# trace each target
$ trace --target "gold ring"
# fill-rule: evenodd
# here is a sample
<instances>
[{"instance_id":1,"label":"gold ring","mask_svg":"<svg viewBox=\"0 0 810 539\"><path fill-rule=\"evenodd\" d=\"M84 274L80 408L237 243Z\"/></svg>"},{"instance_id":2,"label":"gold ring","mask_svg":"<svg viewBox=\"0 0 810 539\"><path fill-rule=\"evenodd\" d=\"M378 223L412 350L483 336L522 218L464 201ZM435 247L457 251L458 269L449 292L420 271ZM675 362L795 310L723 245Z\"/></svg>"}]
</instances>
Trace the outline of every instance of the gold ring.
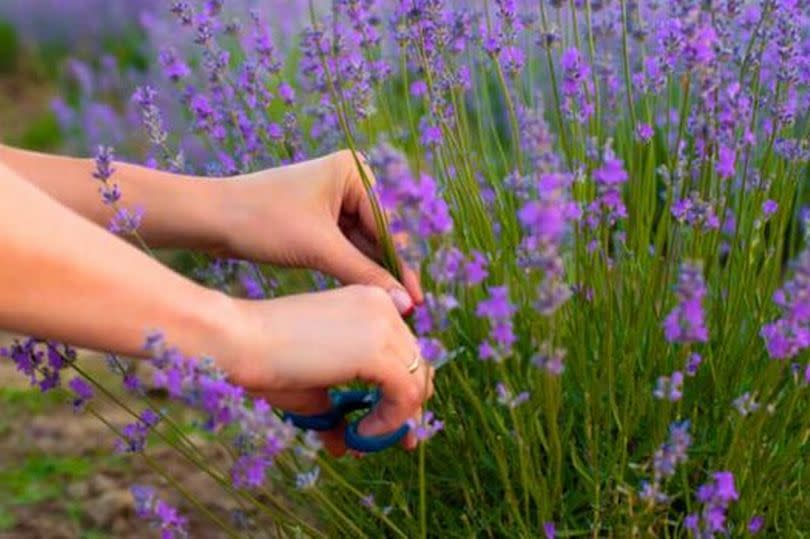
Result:
<instances>
[{"instance_id":1,"label":"gold ring","mask_svg":"<svg viewBox=\"0 0 810 539\"><path fill-rule=\"evenodd\" d=\"M410 373L414 373L419 368L421 361L421 355L419 351L417 351L412 362L408 367L408 372Z\"/></svg>"}]
</instances>

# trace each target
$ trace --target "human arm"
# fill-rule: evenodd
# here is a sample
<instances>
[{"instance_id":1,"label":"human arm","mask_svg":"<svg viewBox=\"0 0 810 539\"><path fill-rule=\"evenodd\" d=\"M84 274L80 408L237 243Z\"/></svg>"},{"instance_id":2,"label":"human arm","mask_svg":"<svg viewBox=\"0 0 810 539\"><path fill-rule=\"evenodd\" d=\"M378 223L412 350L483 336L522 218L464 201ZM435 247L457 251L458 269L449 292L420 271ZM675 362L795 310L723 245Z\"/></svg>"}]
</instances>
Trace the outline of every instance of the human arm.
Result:
<instances>
[{"instance_id":1,"label":"human arm","mask_svg":"<svg viewBox=\"0 0 810 539\"><path fill-rule=\"evenodd\" d=\"M334 276L344 284L369 284L394 292L400 312L404 314L424 299L416 273L402 264L402 285L376 261L380 252L378 237L369 199L351 151L341 151L321 158L232 178L212 179L173 174L131 164L116 162L112 181L120 185L123 206L145 208L145 214L139 232L150 247L185 247L240 258L288 266L313 268ZM0 145L0 160L24 178L75 211L101 225L109 222L113 211L99 201L98 184L92 178L93 160L48 155L20 150ZM366 174L373 179L372 171L366 167Z\"/></svg>"},{"instance_id":2,"label":"human arm","mask_svg":"<svg viewBox=\"0 0 810 539\"><path fill-rule=\"evenodd\" d=\"M301 413L319 413L328 405L326 388L358 379L381 386L385 399L361 428L362 434L378 434L396 429L403 421L417 414L423 400L430 395L429 376L409 373L407 368L418 348L414 339L386 294L377 288L358 286L267 301L238 300L200 286L180 276L138 250L50 198L0 162L0 250L5 260L0 266L0 328L68 342L85 347L135 356L143 355L143 339L150 329L160 329L168 341L188 355L213 357L233 381L267 397L269 403ZM342 450L333 432L332 451Z\"/></svg>"}]
</instances>

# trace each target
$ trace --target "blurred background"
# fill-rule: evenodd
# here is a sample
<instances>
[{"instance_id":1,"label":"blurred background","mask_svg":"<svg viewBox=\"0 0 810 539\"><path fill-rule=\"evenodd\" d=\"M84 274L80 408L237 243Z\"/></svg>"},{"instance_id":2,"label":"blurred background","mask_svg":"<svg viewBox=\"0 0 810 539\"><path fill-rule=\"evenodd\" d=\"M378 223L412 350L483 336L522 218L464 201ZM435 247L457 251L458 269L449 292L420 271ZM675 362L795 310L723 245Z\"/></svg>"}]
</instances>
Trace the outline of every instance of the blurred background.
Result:
<instances>
[{"instance_id":1,"label":"blurred background","mask_svg":"<svg viewBox=\"0 0 810 539\"><path fill-rule=\"evenodd\" d=\"M91 107L100 121L105 114L114 115L114 104L88 103L89 97L85 92L93 92L98 100L104 92L112 100L113 83L119 81L99 80L99 69L107 69L109 79L122 75L137 77L138 72L145 75L148 65L141 18L156 9L159 2L151 0L139 0L135 2L109 2L104 0L69 2L53 0L3 0L0 4L0 136L4 143L38 150L57 151L81 150L89 154L89 148L80 148L78 141L71 140L66 111L70 108ZM98 127L99 132L90 135L100 143L105 128L116 128L109 122Z\"/></svg>"},{"instance_id":2,"label":"blurred background","mask_svg":"<svg viewBox=\"0 0 810 539\"><path fill-rule=\"evenodd\" d=\"M128 101L137 84L156 78L154 70L159 68L157 43L171 46L171 22L165 0L0 0L0 142L33 150L85 156L93 155L96 144L114 145L118 154L136 162L147 158L140 123ZM15 370L12 361L0 360L0 535L1 539L139 537L149 535L134 515L129 486L137 482L162 484L141 461L112 454L114 438L99 421L87 414L75 416L64 395L54 392L44 394L29 386L27 379ZM223 506L216 490L208 487L204 473L189 467L168 449L158 448L156 456L177 472L211 509L227 513L231 508ZM100 354L83 353L82 360L97 377L112 379ZM217 533L196 520L189 510L192 537L218 537ZM115 407L103 410L113 421L126 422L127 416ZM0 347L8 345L14 337L0 332ZM213 447L210 458L221 458ZM237 4L256 4L261 2L233 2ZM182 500L172 499L183 508Z\"/></svg>"}]
</instances>

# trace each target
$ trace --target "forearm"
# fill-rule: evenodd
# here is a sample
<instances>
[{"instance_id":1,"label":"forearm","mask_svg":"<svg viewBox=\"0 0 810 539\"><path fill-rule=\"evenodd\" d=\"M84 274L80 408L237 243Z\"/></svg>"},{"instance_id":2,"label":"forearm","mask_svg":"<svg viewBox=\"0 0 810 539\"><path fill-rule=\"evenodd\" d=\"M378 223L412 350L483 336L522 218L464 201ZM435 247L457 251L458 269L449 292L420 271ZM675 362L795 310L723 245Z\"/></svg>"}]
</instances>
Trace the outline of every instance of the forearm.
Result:
<instances>
[{"instance_id":1,"label":"forearm","mask_svg":"<svg viewBox=\"0 0 810 539\"><path fill-rule=\"evenodd\" d=\"M125 163L115 162L115 172L110 181L118 184L122 193L120 204L131 209L137 207L143 208L145 213L139 232L151 247L181 247L212 251L219 250L224 242L223 233L220 188L216 180L178 175ZM94 160L43 154L21 150L0 145L0 160L20 176L79 214L103 226L108 224L114 213L114 209L102 203L99 192L100 183L93 178Z\"/></svg>"},{"instance_id":2,"label":"forearm","mask_svg":"<svg viewBox=\"0 0 810 539\"><path fill-rule=\"evenodd\" d=\"M206 289L176 274L138 250L56 202L0 163L0 250L3 254L3 262L0 266L0 328L41 337L65 341L79 346L131 355L142 355L145 336L149 330L160 329L166 336L167 340L189 354L226 356L232 330L236 325L236 303L220 293Z\"/></svg>"}]
</instances>

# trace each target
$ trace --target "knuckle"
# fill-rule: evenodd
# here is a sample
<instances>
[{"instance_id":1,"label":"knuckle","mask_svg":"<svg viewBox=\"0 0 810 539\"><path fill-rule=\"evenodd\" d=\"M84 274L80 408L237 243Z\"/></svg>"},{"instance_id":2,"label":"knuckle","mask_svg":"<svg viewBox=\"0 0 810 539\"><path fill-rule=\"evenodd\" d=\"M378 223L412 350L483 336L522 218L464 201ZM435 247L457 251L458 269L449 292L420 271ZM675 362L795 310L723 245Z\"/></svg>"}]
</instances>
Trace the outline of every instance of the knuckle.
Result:
<instances>
[{"instance_id":1,"label":"knuckle","mask_svg":"<svg viewBox=\"0 0 810 539\"><path fill-rule=\"evenodd\" d=\"M373 173L367 164L366 159L362 153L358 151L353 152L351 149L342 149L335 152L330 156L334 164L334 170L335 174L348 180L362 182L362 178L358 168L358 161L363 168L365 174L371 185L375 185L376 181Z\"/></svg>"},{"instance_id":2,"label":"knuckle","mask_svg":"<svg viewBox=\"0 0 810 539\"><path fill-rule=\"evenodd\" d=\"M380 358L386 355L389 348L390 334L388 326L384 320L378 319L373 319L368 327L369 333L370 344L373 354L379 358Z\"/></svg>"},{"instance_id":3,"label":"knuckle","mask_svg":"<svg viewBox=\"0 0 810 539\"><path fill-rule=\"evenodd\" d=\"M377 317L382 317L387 323L393 315L392 311L396 312L393 302L387 292L379 286L367 285L362 285L362 290L358 297L363 302L365 307Z\"/></svg>"},{"instance_id":4,"label":"knuckle","mask_svg":"<svg viewBox=\"0 0 810 539\"><path fill-rule=\"evenodd\" d=\"M378 287L390 284L388 274L381 268L373 263L369 262L365 267L358 271L358 280L364 283L376 285Z\"/></svg>"},{"instance_id":5,"label":"knuckle","mask_svg":"<svg viewBox=\"0 0 810 539\"><path fill-rule=\"evenodd\" d=\"M350 149L341 149L331 154L331 158L337 171L340 171L344 173L349 173L354 167L354 158Z\"/></svg>"},{"instance_id":6,"label":"knuckle","mask_svg":"<svg viewBox=\"0 0 810 539\"><path fill-rule=\"evenodd\" d=\"M423 394L418 385L414 384L411 384L404 387L401 397L403 405L410 410L415 410L421 405Z\"/></svg>"}]
</instances>

